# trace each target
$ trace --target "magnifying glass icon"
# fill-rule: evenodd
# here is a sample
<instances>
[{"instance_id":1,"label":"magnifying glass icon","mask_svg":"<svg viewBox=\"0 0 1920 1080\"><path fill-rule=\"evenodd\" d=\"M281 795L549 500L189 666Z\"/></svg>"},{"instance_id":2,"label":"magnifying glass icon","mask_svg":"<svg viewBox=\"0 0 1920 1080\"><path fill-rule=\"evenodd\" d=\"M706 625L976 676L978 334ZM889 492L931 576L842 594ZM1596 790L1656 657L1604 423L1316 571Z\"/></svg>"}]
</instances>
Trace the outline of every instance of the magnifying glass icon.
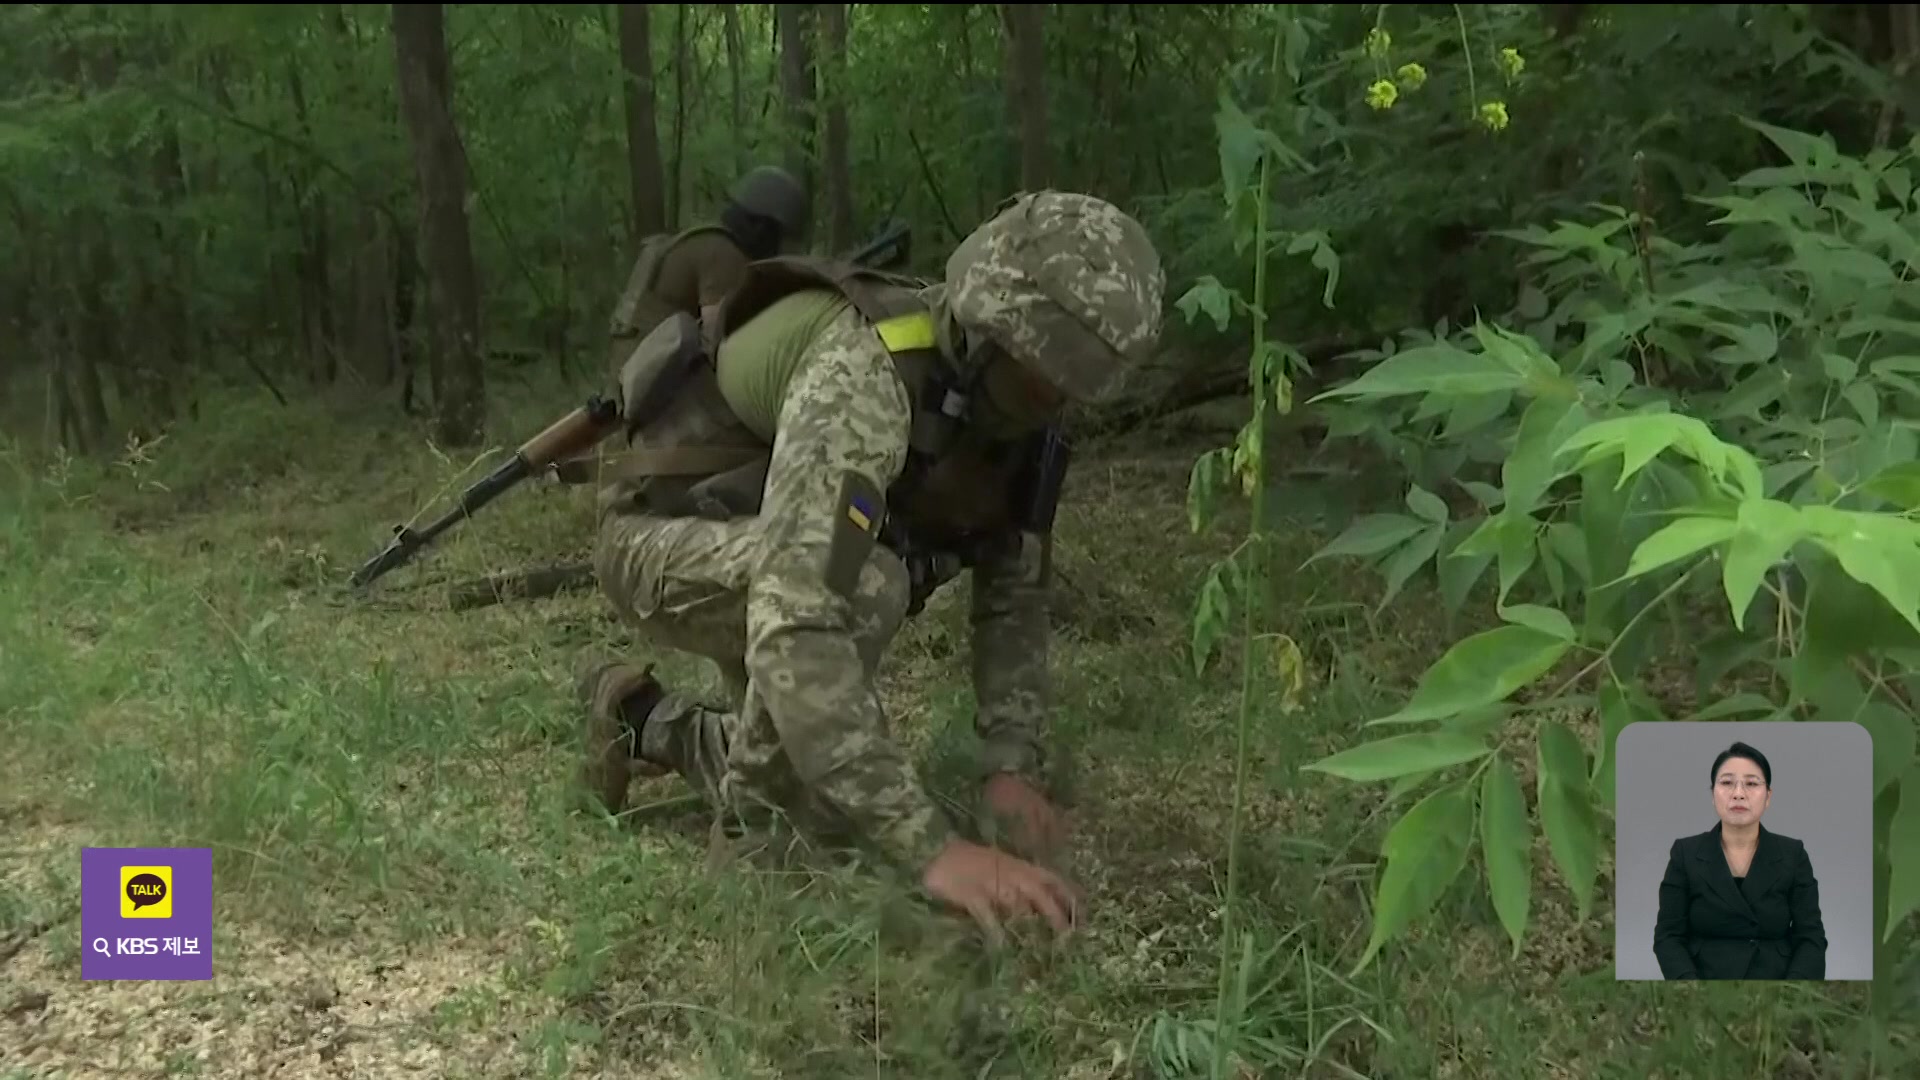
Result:
<instances>
[{"instance_id":1,"label":"magnifying glass icon","mask_svg":"<svg viewBox=\"0 0 1920 1080\"><path fill-rule=\"evenodd\" d=\"M96 937L92 942L92 946L95 952L104 956L111 956L108 945L107 939L103 937Z\"/></svg>"}]
</instances>

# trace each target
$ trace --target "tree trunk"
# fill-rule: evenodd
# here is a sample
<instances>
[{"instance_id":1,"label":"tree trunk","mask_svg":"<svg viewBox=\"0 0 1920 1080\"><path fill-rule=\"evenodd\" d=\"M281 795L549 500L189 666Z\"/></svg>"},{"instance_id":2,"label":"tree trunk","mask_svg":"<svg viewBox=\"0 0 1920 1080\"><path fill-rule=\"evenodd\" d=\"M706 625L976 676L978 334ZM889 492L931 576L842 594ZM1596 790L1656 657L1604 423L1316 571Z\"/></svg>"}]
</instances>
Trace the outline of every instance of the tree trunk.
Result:
<instances>
[{"instance_id":1,"label":"tree trunk","mask_svg":"<svg viewBox=\"0 0 1920 1080\"><path fill-rule=\"evenodd\" d=\"M666 229L666 213L663 195L661 152L657 129L655 84L650 41L650 12L648 4L621 4L618 9L619 45L622 68L633 220L632 240L636 249L640 240Z\"/></svg>"},{"instance_id":2,"label":"tree trunk","mask_svg":"<svg viewBox=\"0 0 1920 1080\"><path fill-rule=\"evenodd\" d=\"M393 4L392 15L401 108L411 142L422 209L421 220L426 259L428 328L437 438L450 446L463 447L479 443L485 427L485 384L479 337L478 287L465 208L468 186L464 156L451 108L453 91L441 4Z\"/></svg>"},{"instance_id":3,"label":"tree trunk","mask_svg":"<svg viewBox=\"0 0 1920 1080\"><path fill-rule=\"evenodd\" d=\"M685 169L685 146L689 113L688 100L691 84L692 51L688 23L688 4L676 4L675 9L674 59L675 94L674 141L669 189L668 220L678 227L684 221Z\"/></svg>"},{"instance_id":4,"label":"tree trunk","mask_svg":"<svg viewBox=\"0 0 1920 1080\"><path fill-rule=\"evenodd\" d=\"M748 140L745 120L742 75L743 67L743 43L737 4L722 4L724 33L729 78L731 131L733 143L732 156L737 172L746 172Z\"/></svg>"},{"instance_id":5,"label":"tree trunk","mask_svg":"<svg viewBox=\"0 0 1920 1080\"><path fill-rule=\"evenodd\" d=\"M851 189L847 108L849 67L847 54L848 4L822 4L819 9L825 20L827 51L826 107L823 173L828 215L828 249L835 252L848 251L854 244L854 201Z\"/></svg>"},{"instance_id":6,"label":"tree trunk","mask_svg":"<svg viewBox=\"0 0 1920 1080\"><path fill-rule=\"evenodd\" d=\"M349 234L350 250L346 260L351 272L349 301L351 313L347 338L350 355L349 367L362 381L375 386L388 384L396 375L397 359L394 336L397 322L394 299L390 228L371 208L361 207L355 211Z\"/></svg>"},{"instance_id":7,"label":"tree trunk","mask_svg":"<svg viewBox=\"0 0 1920 1080\"><path fill-rule=\"evenodd\" d=\"M178 235L174 217L184 196L178 129L170 118L161 121L165 129L151 163L157 206L154 229L158 270L148 268L145 285L150 333L142 336L145 361L143 384L144 406L157 425L164 426L176 416L175 393L189 377L191 328L186 299L190 262L182 253L192 249L186 238Z\"/></svg>"},{"instance_id":8,"label":"tree trunk","mask_svg":"<svg viewBox=\"0 0 1920 1080\"><path fill-rule=\"evenodd\" d=\"M999 4L1003 32L1004 52L1004 74L1010 124L1018 133L1018 187L1036 191L1050 184L1050 164L1045 69L1044 6L1035 4Z\"/></svg>"},{"instance_id":9,"label":"tree trunk","mask_svg":"<svg viewBox=\"0 0 1920 1080\"><path fill-rule=\"evenodd\" d=\"M115 322L111 321L105 304L104 286L110 279L113 256L107 239L97 233L98 226L75 222L86 252L86 269L76 282L77 304L68 311L77 317L66 338L72 359L71 372L79 443L88 452L101 448L107 438L110 422L105 402L105 388L102 368L109 365L116 348Z\"/></svg>"},{"instance_id":10,"label":"tree trunk","mask_svg":"<svg viewBox=\"0 0 1920 1080\"><path fill-rule=\"evenodd\" d=\"M794 4L776 4L776 22L780 45L780 90L785 102L784 114L788 131L786 167L810 194L814 192L815 130L815 72L810 40L813 17L812 5Z\"/></svg>"},{"instance_id":11,"label":"tree trunk","mask_svg":"<svg viewBox=\"0 0 1920 1080\"><path fill-rule=\"evenodd\" d=\"M338 345L331 293L328 208L325 195L302 162L289 169L288 186L296 195L296 218L302 243L294 259L304 343L312 376L323 385L331 383L337 375ZM300 132L310 145L315 141L301 75L297 64L290 60L287 69L288 87Z\"/></svg>"},{"instance_id":12,"label":"tree trunk","mask_svg":"<svg viewBox=\"0 0 1920 1080\"><path fill-rule=\"evenodd\" d=\"M398 368L402 411L410 415L414 413L415 376L420 366L420 332L416 323L419 259L415 228L403 223L388 238L393 276L391 339Z\"/></svg>"}]
</instances>

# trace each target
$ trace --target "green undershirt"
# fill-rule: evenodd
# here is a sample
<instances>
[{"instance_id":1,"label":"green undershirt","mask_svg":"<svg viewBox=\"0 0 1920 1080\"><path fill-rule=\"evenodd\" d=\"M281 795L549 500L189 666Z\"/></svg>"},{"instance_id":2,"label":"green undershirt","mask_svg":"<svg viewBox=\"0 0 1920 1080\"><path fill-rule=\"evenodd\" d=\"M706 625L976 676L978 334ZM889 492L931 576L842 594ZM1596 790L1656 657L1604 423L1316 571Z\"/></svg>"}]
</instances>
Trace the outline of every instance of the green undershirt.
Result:
<instances>
[{"instance_id":1,"label":"green undershirt","mask_svg":"<svg viewBox=\"0 0 1920 1080\"><path fill-rule=\"evenodd\" d=\"M771 443L788 384L803 357L828 324L849 306L845 298L833 290L813 288L795 292L769 305L721 342L715 362L718 388L729 407L752 432Z\"/></svg>"}]
</instances>

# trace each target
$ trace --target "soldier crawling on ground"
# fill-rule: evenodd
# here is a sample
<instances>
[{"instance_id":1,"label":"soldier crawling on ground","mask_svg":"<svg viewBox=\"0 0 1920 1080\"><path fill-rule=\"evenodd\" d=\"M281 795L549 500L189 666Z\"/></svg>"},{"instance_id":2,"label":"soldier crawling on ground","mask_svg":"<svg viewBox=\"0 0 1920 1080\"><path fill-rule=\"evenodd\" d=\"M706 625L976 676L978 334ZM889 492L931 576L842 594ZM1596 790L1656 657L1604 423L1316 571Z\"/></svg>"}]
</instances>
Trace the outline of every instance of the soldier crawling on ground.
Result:
<instances>
[{"instance_id":1,"label":"soldier crawling on ground","mask_svg":"<svg viewBox=\"0 0 1920 1080\"><path fill-rule=\"evenodd\" d=\"M716 839L806 835L868 847L910 874L931 897L971 915L996 940L1003 920L1039 914L1064 934L1077 919L1078 890L1042 865L1064 840L1064 824L1047 791L1048 636L1052 509L1065 459L1055 422L1066 401L1106 401L1154 348L1161 329L1165 272L1141 225L1109 203L1085 195L1048 191L1015 197L956 247L939 282L928 285L838 262L791 257L758 262L703 326L686 313L668 317L623 362L619 397L631 440L603 473L595 567L602 590L624 620L654 644L711 658L721 669L732 701L722 709L666 691L648 666L584 657L576 679L586 710L584 784L617 813L634 772L679 772L716 810ZM970 567L973 675L982 743L981 796L987 810L1007 821L1018 856L966 840L935 804L889 731L871 680L885 646L926 593Z\"/></svg>"}]
</instances>

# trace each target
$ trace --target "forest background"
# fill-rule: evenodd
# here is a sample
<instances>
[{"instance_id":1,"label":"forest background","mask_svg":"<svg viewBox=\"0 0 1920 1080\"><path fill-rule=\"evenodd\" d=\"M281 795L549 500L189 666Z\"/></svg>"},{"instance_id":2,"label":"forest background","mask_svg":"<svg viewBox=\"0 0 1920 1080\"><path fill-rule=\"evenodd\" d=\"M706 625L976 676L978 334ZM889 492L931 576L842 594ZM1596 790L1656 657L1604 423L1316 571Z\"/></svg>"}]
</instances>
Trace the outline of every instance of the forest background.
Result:
<instances>
[{"instance_id":1,"label":"forest background","mask_svg":"<svg viewBox=\"0 0 1920 1080\"><path fill-rule=\"evenodd\" d=\"M1920 896L1920 525L1920 290L1916 290L1920 5L1619 5L26 5L0 10L0 736L1 1076L294 1074L943 1076L1834 1077L1913 1075ZM1079 457L1060 524L1059 726L1092 921L1071 947L983 958L857 876L796 881L702 876L703 820L664 782L635 829L568 814L574 653L630 643L569 566L592 542L584 492L533 484L500 500L367 598L340 589L393 523L430 511L605 382L605 322L640 237L706 220L735 176L757 162L785 163L815 191L815 250L844 252L896 219L913 226L912 271L936 277L951 246L1013 191L1053 185L1113 199L1151 230L1171 279L1162 357L1121 404L1072 417ZM1876 981L1776 987L1616 984L1611 973L1611 744L1626 723L1711 718L1854 719L1874 735ZM222 895L212 984L80 984L76 849L84 844L212 846ZM901 636L882 688L895 726L957 800L970 736L963 590L950 590ZM550 597L475 597L474 576L557 565Z\"/></svg>"}]
</instances>

